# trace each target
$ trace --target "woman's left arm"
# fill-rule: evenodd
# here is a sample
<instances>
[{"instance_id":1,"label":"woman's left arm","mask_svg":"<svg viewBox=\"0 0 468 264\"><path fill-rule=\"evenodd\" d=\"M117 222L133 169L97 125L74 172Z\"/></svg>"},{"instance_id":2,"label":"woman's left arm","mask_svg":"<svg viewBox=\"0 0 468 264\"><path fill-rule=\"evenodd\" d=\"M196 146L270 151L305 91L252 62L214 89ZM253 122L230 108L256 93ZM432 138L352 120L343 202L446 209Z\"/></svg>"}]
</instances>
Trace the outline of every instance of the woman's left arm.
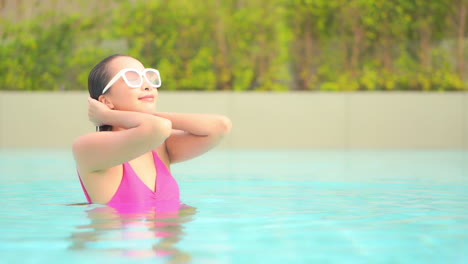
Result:
<instances>
[{"instance_id":1,"label":"woman's left arm","mask_svg":"<svg viewBox=\"0 0 468 264\"><path fill-rule=\"evenodd\" d=\"M230 132L232 125L231 120L223 115L211 114L179 113L158 112L154 115L171 120L173 131L165 143L170 163L175 163L191 159L200 155L208 151L217 145L226 134Z\"/></svg>"}]
</instances>

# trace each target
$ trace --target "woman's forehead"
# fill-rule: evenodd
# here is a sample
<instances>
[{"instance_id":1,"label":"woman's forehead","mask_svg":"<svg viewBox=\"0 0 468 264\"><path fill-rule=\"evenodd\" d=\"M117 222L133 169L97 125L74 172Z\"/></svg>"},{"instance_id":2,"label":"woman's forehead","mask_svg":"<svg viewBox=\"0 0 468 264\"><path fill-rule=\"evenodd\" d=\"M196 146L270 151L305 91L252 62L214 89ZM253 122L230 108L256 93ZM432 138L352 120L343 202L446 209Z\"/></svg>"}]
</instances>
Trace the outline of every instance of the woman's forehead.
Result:
<instances>
[{"instance_id":1,"label":"woman's forehead","mask_svg":"<svg viewBox=\"0 0 468 264\"><path fill-rule=\"evenodd\" d=\"M114 74L125 68L130 68L139 70L143 70L144 68L143 64L139 61L131 57L123 56L116 58L110 62L110 71Z\"/></svg>"}]
</instances>

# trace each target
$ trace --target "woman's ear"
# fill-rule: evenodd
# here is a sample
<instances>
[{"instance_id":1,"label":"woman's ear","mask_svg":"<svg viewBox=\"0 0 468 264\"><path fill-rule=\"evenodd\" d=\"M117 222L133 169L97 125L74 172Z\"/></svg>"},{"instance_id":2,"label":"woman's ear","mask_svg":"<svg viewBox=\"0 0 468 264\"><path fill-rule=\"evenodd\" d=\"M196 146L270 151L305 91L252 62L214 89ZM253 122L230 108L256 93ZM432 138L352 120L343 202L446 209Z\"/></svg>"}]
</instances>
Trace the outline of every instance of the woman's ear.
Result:
<instances>
[{"instance_id":1,"label":"woman's ear","mask_svg":"<svg viewBox=\"0 0 468 264\"><path fill-rule=\"evenodd\" d=\"M114 109L114 106L110 100L104 95L100 95L98 99L98 101L106 105L111 109Z\"/></svg>"}]
</instances>

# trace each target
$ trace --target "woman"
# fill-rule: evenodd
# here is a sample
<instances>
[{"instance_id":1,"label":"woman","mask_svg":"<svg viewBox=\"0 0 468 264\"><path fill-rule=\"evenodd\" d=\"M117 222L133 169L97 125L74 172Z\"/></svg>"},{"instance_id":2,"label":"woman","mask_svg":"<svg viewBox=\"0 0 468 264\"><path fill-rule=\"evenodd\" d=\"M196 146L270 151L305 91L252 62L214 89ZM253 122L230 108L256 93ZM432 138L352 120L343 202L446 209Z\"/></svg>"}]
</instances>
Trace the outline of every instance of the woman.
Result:
<instances>
[{"instance_id":1,"label":"woman","mask_svg":"<svg viewBox=\"0 0 468 264\"><path fill-rule=\"evenodd\" d=\"M231 128L231 121L225 116L210 114L189 114L156 112L158 93L157 88L161 86L161 79L156 69L145 69L141 62L129 56L117 54L105 59L95 66L89 75L88 87L91 98L88 98L88 113L90 121L99 127L99 131L81 136L73 143L73 152L82 186L89 203L112 204L130 203L149 204L164 201L159 205L165 211L174 209L173 205L180 204L178 184L169 172L171 164L191 159L206 152L218 144Z\"/></svg>"}]
</instances>

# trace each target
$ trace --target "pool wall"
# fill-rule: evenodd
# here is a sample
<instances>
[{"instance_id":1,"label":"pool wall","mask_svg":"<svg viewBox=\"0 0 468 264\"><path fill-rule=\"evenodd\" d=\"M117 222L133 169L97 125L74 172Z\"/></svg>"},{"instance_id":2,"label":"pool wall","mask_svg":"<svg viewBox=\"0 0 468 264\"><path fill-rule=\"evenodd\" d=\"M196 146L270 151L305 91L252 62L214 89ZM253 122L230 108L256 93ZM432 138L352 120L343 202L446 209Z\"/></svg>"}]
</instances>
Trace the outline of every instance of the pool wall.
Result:
<instances>
[{"instance_id":1,"label":"pool wall","mask_svg":"<svg viewBox=\"0 0 468 264\"><path fill-rule=\"evenodd\" d=\"M229 116L234 124L232 132L221 144L220 148L289 148L390 149L468 149L468 93L457 92L443 93L399 92L363 92L341 93L301 92L275 93L249 92L176 92L160 91L158 111L176 112L217 113ZM87 118L87 92L5 92L0 92L0 148L58 148L69 147L77 136L95 130Z\"/></svg>"}]
</instances>

